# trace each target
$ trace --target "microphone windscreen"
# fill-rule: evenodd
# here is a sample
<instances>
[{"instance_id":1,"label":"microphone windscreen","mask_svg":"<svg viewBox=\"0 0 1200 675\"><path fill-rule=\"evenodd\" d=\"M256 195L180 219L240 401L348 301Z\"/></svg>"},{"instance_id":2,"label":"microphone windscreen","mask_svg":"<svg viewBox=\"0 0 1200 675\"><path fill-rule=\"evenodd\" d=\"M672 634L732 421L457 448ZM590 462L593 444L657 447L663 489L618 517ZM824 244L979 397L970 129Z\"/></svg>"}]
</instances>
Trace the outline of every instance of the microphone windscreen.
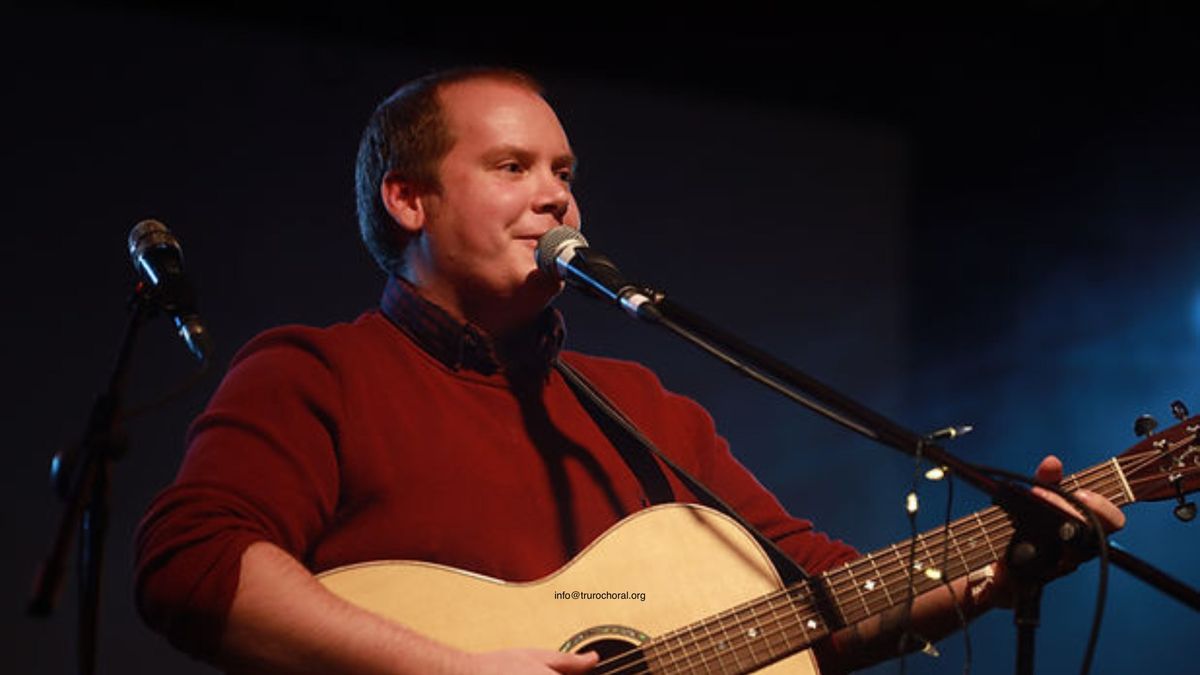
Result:
<instances>
[{"instance_id":1,"label":"microphone windscreen","mask_svg":"<svg viewBox=\"0 0 1200 675\"><path fill-rule=\"evenodd\" d=\"M557 226L539 238L536 252L537 264L539 269L549 274L558 275L555 262L562 251L568 247L572 248L587 247L588 242L578 229L566 226Z\"/></svg>"},{"instance_id":2,"label":"microphone windscreen","mask_svg":"<svg viewBox=\"0 0 1200 675\"><path fill-rule=\"evenodd\" d=\"M138 222L131 230L128 237L128 248L130 256L134 259L134 265L138 264L137 259L147 250L159 247L170 247L181 253L178 241L165 225L156 220L149 219Z\"/></svg>"}]
</instances>

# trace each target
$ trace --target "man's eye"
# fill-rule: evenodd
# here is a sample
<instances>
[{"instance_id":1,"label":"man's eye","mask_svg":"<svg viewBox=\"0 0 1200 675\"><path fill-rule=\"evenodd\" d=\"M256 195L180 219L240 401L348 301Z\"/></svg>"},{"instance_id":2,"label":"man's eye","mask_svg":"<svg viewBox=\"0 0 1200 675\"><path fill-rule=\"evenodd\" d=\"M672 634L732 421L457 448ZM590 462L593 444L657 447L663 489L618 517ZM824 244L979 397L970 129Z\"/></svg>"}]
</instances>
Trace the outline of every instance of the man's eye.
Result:
<instances>
[{"instance_id":1,"label":"man's eye","mask_svg":"<svg viewBox=\"0 0 1200 675\"><path fill-rule=\"evenodd\" d=\"M559 179L568 184L573 183L575 179L575 173L570 170L560 170L557 174Z\"/></svg>"},{"instance_id":2,"label":"man's eye","mask_svg":"<svg viewBox=\"0 0 1200 675\"><path fill-rule=\"evenodd\" d=\"M524 170L523 166L517 162L506 162L500 165L500 170L511 173L519 173Z\"/></svg>"}]
</instances>

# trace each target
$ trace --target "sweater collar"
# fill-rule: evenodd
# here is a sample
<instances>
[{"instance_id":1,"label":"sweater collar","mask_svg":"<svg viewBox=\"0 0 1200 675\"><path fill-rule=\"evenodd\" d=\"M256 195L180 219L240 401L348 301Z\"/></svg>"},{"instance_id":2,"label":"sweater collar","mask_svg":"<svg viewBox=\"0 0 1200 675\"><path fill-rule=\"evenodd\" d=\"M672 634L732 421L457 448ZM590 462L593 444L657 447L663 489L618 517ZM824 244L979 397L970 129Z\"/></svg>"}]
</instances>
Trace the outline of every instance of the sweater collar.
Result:
<instances>
[{"instance_id":1,"label":"sweater collar","mask_svg":"<svg viewBox=\"0 0 1200 675\"><path fill-rule=\"evenodd\" d=\"M413 338L422 349L452 370L472 370L488 376L503 371L546 373L561 349L565 338L565 329L561 315L556 309L547 308L530 325L501 342L494 339L482 329L472 324L460 322L441 307L420 295L412 284L401 277L390 276L386 285L380 303L383 314Z\"/></svg>"}]
</instances>

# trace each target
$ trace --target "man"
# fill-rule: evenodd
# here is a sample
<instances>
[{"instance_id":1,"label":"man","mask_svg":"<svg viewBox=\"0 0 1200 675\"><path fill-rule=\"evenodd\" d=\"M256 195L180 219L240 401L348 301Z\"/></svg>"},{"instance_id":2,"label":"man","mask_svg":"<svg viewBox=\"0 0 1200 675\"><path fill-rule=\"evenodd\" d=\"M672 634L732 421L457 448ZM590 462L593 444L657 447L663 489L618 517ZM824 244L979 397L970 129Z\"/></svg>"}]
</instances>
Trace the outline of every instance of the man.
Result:
<instances>
[{"instance_id":1,"label":"man","mask_svg":"<svg viewBox=\"0 0 1200 675\"><path fill-rule=\"evenodd\" d=\"M359 151L358 208L365 242L391 277L379 310L326 329L289 327L263 333L240 352L215 397L191 429L188 454L175 484L154 501L139 532L139 602L145 617L181 647L233 670L292 673L577 673L594 666L597 657L523 648L477 654L463 653L334 597L312 573L357 562L384 559L423 559L507 580L528 581L552 573L618 520L650 503L650 490L551 365L559 357L591 379L668 455L698 477L813 574L853 558L854 549L828 539L786 512L729 453L706 413L691 401L663 391L652 374L637 365L559 351L563 331L557 313L547 307L562 285L536 269L533 253L539 237L555 226L580 227L580 212L570 190L575 162L566 134L533 80L508 70L467 70L434 75L399 89L372 116ZM901 622L885 616L841 632L818 647L823 667L838 670L893 656ZM941 589L917 599L912 626L922 635L943 635L957 623L951 593ZM1122 523L1120 512L1097 496L1081 497L1113 527ZM956 597L973 614L990 601L958 582ZM695 495L668 471L662 471L674 500L695 501ZM1055 480L1062 467L1050 458L1038 469L1043 479Z\"/></svg>"}]
</instances>

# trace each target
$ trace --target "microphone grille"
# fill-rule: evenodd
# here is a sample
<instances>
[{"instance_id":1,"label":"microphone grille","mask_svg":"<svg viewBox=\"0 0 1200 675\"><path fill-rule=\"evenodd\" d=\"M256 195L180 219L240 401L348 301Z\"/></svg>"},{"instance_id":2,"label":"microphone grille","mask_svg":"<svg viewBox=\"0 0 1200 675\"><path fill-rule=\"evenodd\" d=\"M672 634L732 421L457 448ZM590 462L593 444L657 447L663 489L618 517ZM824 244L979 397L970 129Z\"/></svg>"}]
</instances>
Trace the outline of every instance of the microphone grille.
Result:
<instances>
[{"instance_id":1,"label":"microphone grille","mask_svg":"<svg viewBox=\"0 0 1200 675\"><path fill-rule=\"evenodd\" d=\"M148 219L139 222L133 227L128 236L128 248L130 256L136 259L149 249L159 247L169 247L181 252L178 241L165 225L156 220Z\"/></svg>"},{"instance_id":2,"label":"microphone grille","mask_svg":"<svg viewBox=\"0 0 1200 675\"><path fill-rule=\"evenodd\" d=\"M588 242L578 229L567 226L557 226L539 238L536 251L537 265L540 270L556 274L555 261L564 249L569 248L588 247Z\"/></svg>"}]
</instances>

